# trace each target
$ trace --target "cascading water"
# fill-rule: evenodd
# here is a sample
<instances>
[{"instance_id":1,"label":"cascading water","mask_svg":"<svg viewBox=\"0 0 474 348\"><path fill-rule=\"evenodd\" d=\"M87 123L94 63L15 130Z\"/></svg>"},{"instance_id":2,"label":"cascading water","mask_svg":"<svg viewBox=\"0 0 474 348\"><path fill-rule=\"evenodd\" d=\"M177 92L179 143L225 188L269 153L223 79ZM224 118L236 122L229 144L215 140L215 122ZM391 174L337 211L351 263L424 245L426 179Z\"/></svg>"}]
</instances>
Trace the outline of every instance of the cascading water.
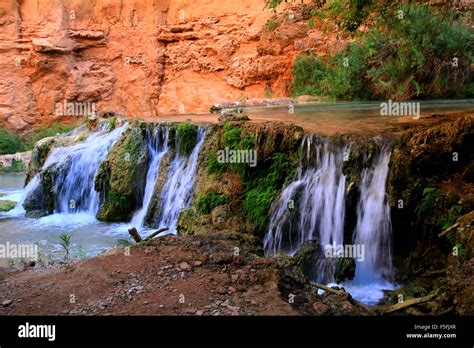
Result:
<instances>
[{"instance_id":1,"label":"cascading water","mask_svg":"<svg viewBox=\"0 0 474 348\"><path fill-rule=\"evenodd\" d=\"M269 230L264 239L264 249L267 254L282 252L292 255L297 251L298 247L306 241L317 238L322 245L342 244L344 239L345 191L346 178L342 173L342 165L346 149L342 147L338 148L332 147L326 139L313 136L306 136L303 140L302 147L304 154L299 164L297 179L284 190L281 196L272 206ZM332 280L336 264L329 259L321 259L316 266L317 272L320 276L320 281Z\"/></svg>"},{"instance_id":2,"label":"cascading water","mask_svg":"<svg viewBox=\"0 0 474 348\"><path fill-rule=\"evenodd\" d=\"M169 151L168 136L168 128L159 126L152 131L148 129L146 134L148 147L151 157L150 165L148 170L142 208L136 212L131 222L131 225L137 228L142 228L144 225L144 221L151 201L154 193L155 185L159 171L161 162L166 153Z\"/></svg>"},{"instance_id":3,"label":"cascading water","mask_svg":"<svg viewBox=\"0 0 474 348\"><path fill-rule=\"evenodd\" d=\"M391 153L383 147L375 159L373 167L364 169L360 187L360 197L357 209L357 224L354 235L354 244L365 245L365 257L364 262L357 262L355 282L363 282L378 281L384 278L389 278L392 276L391 251L391 230L390 209L388 200L385 191Z\"/></svg>"},{"instance_id":4,"label":"cascading water","mask_svg":"<svg viewBox=\"0 0 474 348\"><path fill-rule=\"evenodd\" d=\"M71 146L63 147L59 147L52 150L42 167L41 172L48 169L53 175L55 202L54 213L86 213L94 217L98 210L100 201L98 193L94 187L94 180L100 164L104 159L112 145L117 141L128 125L126 124L109 132L108 125L103 124L98 131L93 133L84 141ZM38 189L41 183L40 172L32 178L25 188L21 199L15 208L10 213L11 216L19 215L25 213L23 206L24 203L34 191Z\"/></svg>"},{"instance_id":5,"label":"cascading water","mask_svg":"<svg viewBox=\"0 0 474 348\"><path fill-rule=\"evenodd\" d=\"M83 142L72 146L57 148L52 151L43 165L43 169L50 168L56 168L51 172L56 172L59 174L53 179L56 198L55 213L70 213L85 212L95 216L99 208L100 201L99 195L94 186L94 180L100 164L105 158L110 148L128 126L126 125L117 128L110 132L105 124L100 131L92 134Z\"/></svg>"},{"instance_id":6,"label":"cascading water","mask_svg":"<svg viewBox=\"0 0 474 348\"><path fill-rule=\"evenodd\" d=\"M198 162L198 156L202 145L204 141L206 132L204 128L198 127L197 143L189 156L185 156L177 152L177 153L170 166L167 179L162 190L160 199L161 211L157 224L158 228L169 227L169 233L176 233L179 215L183 209L187 208L191 205L192 194Z\"/></svg>"},{"instance_id":7,"label":"cascading water","mask_svg":"<svg viewBox=\"0 0 474 348\"><path fill-rule=\"evenodd\" d=\"M362 172L360 178L359 201L357 207L357 222L354 231L350 231L352 235L352 240L344 240L346 224L346 178L342 172L345 155L349 153L347 146L330 145L327 139L307 135L302 142L303 154L300 161L296 180L286 187L277 201L273 203L270 213L271 217L268 231L264 239L264 249L266 254L285 253L292 256L305 241L315 239L319 240L323 254L327 245L359 244L363 246L364 254L362 259L356 259L356 274L354 280L343 284L354 291L353 296L369 303L374 303L382 297L381 288L387 289L393 287L386 280L391 276L391 233L390 210L385 190L390 156L390 147L380 145L379 150L375 157ZM336 258L322 257L314 263L318 281L328 283L334 282L334 275L336 264ZM376 291L372 292L366 285L376 284Z\"/></svg>"},{"instance_id":8,"label":"cascading water","mask_svg":"<svg viewBox=\"0 0 474 348\"><path fill-rule=\"evenodd\" d=\"M391 152L387 146L379 146L380 151L374 159L372 167L365 168L361 176L360 196L357 208L357 223L353 237L354 245L364 245L364 261L356 260L356 270L354 279L343 284L346 289L351 292L353 297L365 303L375 305L384 295L383 290L396 288L391 281L393 277L391 238L392 229L390 215L390 208L385 190L389 167Z\"/></svg>"},{"instance_id":9,"label":"cascading water","mask_svg":"<svg viewBox=\"0 0 474 348\"><path fill-rule=\"evenodd\" d=\"M345 198L345 185L346 179L342 172L342 165L346 149L342 147L331 150L331 146L326 139L313 136L306 136L303 141L302 146L304 153L298 169L297 179L284 190L281 196L272 206L269 230L264 239L264 249L267 255L283 252L291 255L295 253L300 245L306 241L318 238L322 246L335 243L342 244L344 232ZM328 259L324 259L317 265L318 273L326 278L334 273L335 264Z\"/></svg>"}]
</instances>

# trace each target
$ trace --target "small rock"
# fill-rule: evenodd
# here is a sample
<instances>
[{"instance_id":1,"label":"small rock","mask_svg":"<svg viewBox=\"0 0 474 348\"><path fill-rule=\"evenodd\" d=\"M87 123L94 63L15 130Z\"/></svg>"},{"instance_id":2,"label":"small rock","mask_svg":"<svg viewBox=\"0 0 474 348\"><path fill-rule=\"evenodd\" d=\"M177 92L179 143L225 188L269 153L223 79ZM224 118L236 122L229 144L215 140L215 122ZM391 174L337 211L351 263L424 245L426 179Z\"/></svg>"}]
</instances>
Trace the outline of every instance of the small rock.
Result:
<instances>
[{"instance_id":1,"label":"small rock","mask_svg":"<svg viewBox=\"0 0 474 348\"><path fill-rule=\"evenodd\" d=\"M243 265L244 263L244 259L242 257L238 256L234 256L233 259L233 263L237 265Z\"/></svg>"},{"instance_id":2,"label":"small rock","mask_svg":"<svg viewBox=\"0 0 474 348\"><path fill-rule=\"evenodd\" d=\"M13 301L11 300L6 300L2 302L2 306L5 307L7 307L12 304Z\"/></svg>"},{"instance_id":3,"label":"small rock","mask_svg":"<svg viewBox=\"0 0 474 348\"><path fill-rule=\"evenodd\" d=\"M196 313L196 309L192 308L188 308L183 311L187 314L194 314Z\"/></svg>"},{"instance_id":4,"label":"small rock","mask_svg":"<svg viewBox=\"0 0 474 348\"><path fill-rule=\"evenodd\" d=\"M228 292L225 288L221 287L220 286L217 290L217 293L221 295L223 295L227 293Z\"/></svg>"},{"instance_id":5,"label":"small rock","mask_svg":"<svg viewBox=\"0 0 474 348\"><path fill-rule=\"evenodd\" d=\"M204 315L204 311L203 310L199 310L194 313L196 316L203 316Z\"/></svg>"},{"instance_id":6,"label":"small rock","mask_svg":"<svg viewBox=\"0 0 474 348\"><path fill-rule=\"evenodd\" d=\"M179 266L180 269L184 271L188 271L191 270L191 266L186 262L182 262Z\"/></svg>"},{"instance_id":7,"label":"small rock","mask_svg":"<svg viewBox=\"0 0 474 348\"><path fill-rule=\"evenodd\" d=\"M229 253L215 253L217 254L212 254L210 258L210 261L215 264L227 264L232 262L233 260L233 254Z\"/></svg>"},{"instance_id":8,"label":"small rock","mask_svg":"<svg viewBox=\"0 0 474 348\"><path fill-rule=\"evenodd\" d=\"M202 265L202 262L200 261L196 261L192 264L196 267L198 267Z\"/></svg>"},{"instance_id":9,"label":"small rock","mask_svg":"<svg viewBox=\"0 0 474 348\"><path fill-rule=\"evenodd\" d=\"M228 290L229 293L232 294L238 291L233 287L229 287Z\"/></svg>"},{"instance_id":10,"label":"small rock","mask_svg":"<svg viewBox=\"0 0 474 348\"><path fill-rule=\"evenodd\" d=\"M325 315L328 310L328 306L321 302L316 302L313 304L313 308L317 315Z\"/></svg>"}]
</instances>

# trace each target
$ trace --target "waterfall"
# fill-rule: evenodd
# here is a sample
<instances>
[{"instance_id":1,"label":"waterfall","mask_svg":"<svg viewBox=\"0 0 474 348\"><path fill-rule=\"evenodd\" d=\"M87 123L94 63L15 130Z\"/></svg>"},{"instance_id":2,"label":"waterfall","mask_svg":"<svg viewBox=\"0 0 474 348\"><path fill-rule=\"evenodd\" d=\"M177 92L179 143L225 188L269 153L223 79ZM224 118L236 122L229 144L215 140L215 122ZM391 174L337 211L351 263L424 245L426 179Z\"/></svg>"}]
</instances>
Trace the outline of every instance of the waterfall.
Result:
<instances>
[{"instance_id":1,"label":"waterfall","mask_svg":"<svg viewBox=\"0 0 474 348\"><path fill-rule=\"evenodd\" d=\"M110 132L106 126L99 131L92 134L83 142L67 147L55 148L48 157L43 166L44 169L54 167L57 169L58 174L54 179L54 189L56 197L55 213L67 213L86 212L93 216L98 212L100 201L99 194L94 187L94 180L100 164L105 158L109 150L116 140L121 136L127 125L125 125Z\"/></svg>"},{"instance_id":2,"label":"waterfall","mask_svg":"<svg viewBox=\"0 0 474 348\"><path fill-rule=\"evenodd\" d=\"M171 233L176 233L178 219L181 211L189 207L191 203L193 189L198 162L198 157L200 150L205 138L205 129L198 127L197 143L189 156L181 155L178 150L175 157L172 161L166 181L162 190L160 198L161 212L157 222L157 228L169 227Z\"/></svg>"},{"instance_id":3,"label":"waterfall","mask_svg":"<svg viewBox=\"0 0 474 348\"><path fill-rule=\"evenodd\" d=\"M150 204L152 199L158 174L160 169L160 165L163 158L169 151L168 136L168 127L162 127L160 126L151 131L148 128L146 132L147 144L151 157L150 164L147 175L142 208L136 212L130 224L138 229L144 227L144 221Z\"/></svg>"},{"instance_id":4,"label":"waterfall","mask_svg":"<svg viewBox=\"0 0 474 348\"><path fill-rule=\"evenodd\" d=\"M25 212L23 208L24 202L40 188L41 180L41 176L47 169L50 174L53 182L54 197L55 195L54 213L76 213L81 212L93 216L98 212L100 202L98 193L94 187L94 180L100 164L104 159L110 148L118 139L122 134L128 125L126 124L109 132L107 125L102 125L99 131L95 132L90 135L82 142L69 146L54 148L48 156L39 173L26 186L21 200L13 212L18 215Z\"/></svg>"},{"instance_id":5,"label":"waterfall","mask_svg":"<svg viewBox=\"0 0 474 348\"><path fill-rule=\"evenodd\" d=\"M318 238L322 246L335 243L342 245L344 234L345 198L345 187L346 179L342 172L342 165L346 149L342 147L336 148L330 145L327 139L307 135L302 142L303 155L298 170L297 179L284 189L280 197L271 207L271 218L268 232L264 239L264 249L267 255L281 252L293 255L301 244L308 240ZM319 270L318 274L334 274L335 263L327 259L317 265Z\"/></svg>"},{"instance_id":6,"label":"waterfall","mask_svg":"<svg viewBox=\"0 0 474 348\"><path fill-rule=\"evenodd\" d=\"M354 235L354 244L365 245L365 258L363 262L357 261L355 282L362 283L366 283L372 281L379 281L392 275L391 262L391 230L390 209L388 200L385 191L391 153L387 148L382 148L374 160L374 165L369 168L365 168L363 172L360 187L360 197L357 209L357 223Z\"/></svg>"},{"instance_id":7,"label":"waterfall","mask_svg":"<svg viewBox=\"0 0 474 348\"><path fill-rule=\"evenodd\" d=\"M306 240L319 239L323 253L326 245L341 245L353 243L363 246L364 258L356 261L356 272L354 284L376 281L389 277L391 273L391 233L390 210L385 189L391 152L388 146L379 145L377 153L360 175L359 199L356 212L357 220L355 230L346 232L346 178L342 170L345 158L349 151L348 145L330 145L329 140L312 135L304 138L302 145L302 153L296 179L285 188L270 209L270 221L268 230L264 238L264 250L267 255L282 253L293 255ZM336 258L323 257L315 261L315 271L319 281L329 283L334 281ZM344 240L345 232L353 236L351 240Z\"/></svg>"}]
</instances>

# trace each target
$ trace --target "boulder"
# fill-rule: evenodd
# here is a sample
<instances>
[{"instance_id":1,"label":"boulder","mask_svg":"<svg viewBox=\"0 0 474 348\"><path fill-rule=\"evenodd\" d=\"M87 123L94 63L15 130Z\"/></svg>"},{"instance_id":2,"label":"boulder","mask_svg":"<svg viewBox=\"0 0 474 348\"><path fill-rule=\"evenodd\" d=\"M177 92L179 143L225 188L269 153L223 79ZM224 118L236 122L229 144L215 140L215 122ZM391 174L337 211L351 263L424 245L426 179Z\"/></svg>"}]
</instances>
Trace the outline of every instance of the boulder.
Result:
<instances>
[{"instance_id":1,"label":"boulder","mask_svg":"<svg viewBox=\"0 0 474 348\"><path fill-rule=\"evenodd\" d=\"M355 275L356 263L354 259L350 258L339 258L336 262L336 268L334 276L337 283L340 283L346 280L350 280L354 279Z\"/></svg>"},{"instance_id":2,"label":"boulder","mask_svg":"<svg viewBox=\"0 0 474 348\"><path fill-rule=\"evenodd\" d=\"M319 260L323 257L321 248L319 240L314 239L304 242L297 251L293 257L295 264L300 267L305 277L311 280L315 280L318 276L316 266Z\"/></svg>"}]
</instances>

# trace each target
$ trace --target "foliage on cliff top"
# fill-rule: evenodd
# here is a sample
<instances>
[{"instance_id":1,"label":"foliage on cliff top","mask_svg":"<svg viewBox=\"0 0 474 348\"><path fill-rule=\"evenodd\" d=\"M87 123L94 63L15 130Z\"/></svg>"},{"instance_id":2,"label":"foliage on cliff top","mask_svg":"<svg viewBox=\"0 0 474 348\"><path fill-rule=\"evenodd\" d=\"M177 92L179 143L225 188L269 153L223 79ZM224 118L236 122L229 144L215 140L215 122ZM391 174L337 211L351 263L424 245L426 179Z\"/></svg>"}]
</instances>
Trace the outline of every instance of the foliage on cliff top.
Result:
<instances>
[{"instance_id":1,"label":"foliage on cliff top","mask_svg":"<svg viewBox=\"0 0 474 348\"><path fill-rule=\"evenodd\" d=\"M468 85L469 69L472 59L471 48L474 41L469 28L459 15L451 10L440 11L425 5L402 5L398 7L390 7L373 15L367 23L368 29L357 33L356 41L347 45L343 50L335 53L325 60L309 55L301 55L295 60L293 70L294 78L292 91L294 95L309 94L330 96L335 99L401 99L464 96L471 96L473 87Z\"/></svg>"}]
</instances>

